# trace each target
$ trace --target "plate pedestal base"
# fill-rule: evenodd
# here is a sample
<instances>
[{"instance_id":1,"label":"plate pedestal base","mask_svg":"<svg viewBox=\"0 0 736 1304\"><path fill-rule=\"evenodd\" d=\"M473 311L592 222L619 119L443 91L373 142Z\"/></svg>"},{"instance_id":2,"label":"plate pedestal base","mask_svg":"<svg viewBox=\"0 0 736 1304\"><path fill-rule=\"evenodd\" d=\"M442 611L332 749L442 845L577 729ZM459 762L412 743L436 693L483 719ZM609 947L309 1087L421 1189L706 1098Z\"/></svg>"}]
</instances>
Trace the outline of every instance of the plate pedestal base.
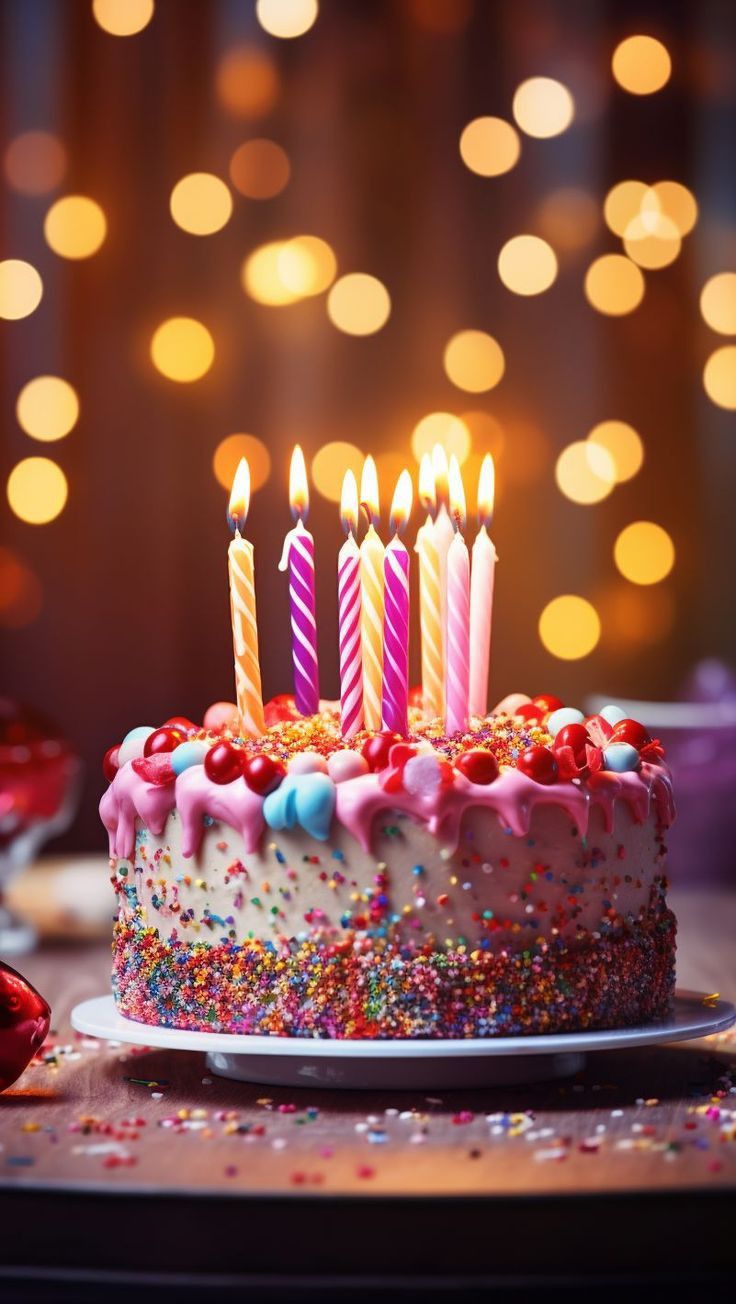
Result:
<instances>
[{"instance_id":1,"label":"plate pedestal base","mask_svg":"<svg viewBox=\"0 0 736 1304\"><path fill-rule=\"evenodd\" d=\"M328 1059L311 1057L307 1051L300 1059L212 1052L206 1055L207 1068L214 1074L239 1081L277 1086L314 1087L329 1089L431 1090L518 1085L569 1077L583 1070L586 1058L583 1053L563 1052L544 1056L519 1054L512 1057L465 1059L460 1070L457 1062L447 1058L413 1060L381 1059L379 1050L377 1058Z\"/></svg>"}]
</instances>

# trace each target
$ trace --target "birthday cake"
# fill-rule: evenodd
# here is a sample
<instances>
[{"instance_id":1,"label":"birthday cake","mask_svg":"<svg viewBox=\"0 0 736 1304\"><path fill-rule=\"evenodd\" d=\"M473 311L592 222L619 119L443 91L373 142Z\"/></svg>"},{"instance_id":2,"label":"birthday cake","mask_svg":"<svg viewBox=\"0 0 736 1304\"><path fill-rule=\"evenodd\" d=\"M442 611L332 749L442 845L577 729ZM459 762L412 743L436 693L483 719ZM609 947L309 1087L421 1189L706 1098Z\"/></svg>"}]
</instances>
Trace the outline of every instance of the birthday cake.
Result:
<instances>
[{"instance_id":1,"label":"birthday cake","mask_svg":"<svg viewBox=\"0 0 736 1304\"><path fill-rule=\"evenodd\" d=\"M277 699L266 707L262 737L242 737L234 705L216 704L200 726L179 717L156 729L136 728L104 758L109 786L101 801L119 907L114 938L113 993L121 1013L143 1023L188 1029L325 1038L458 1038L549 1033L630 1025L663 1015L673 993L675 921L666 904L665 835L673 817L671 783L659 743L614 705L589 718L553 698L513 695L486 716L470 716L466 731L447 736L443 723L410 706L407 735L361 730L348 741L341 735L339 704L325 703L309 718L295 713L292 699Z\"/></svg>"}]
</instances>

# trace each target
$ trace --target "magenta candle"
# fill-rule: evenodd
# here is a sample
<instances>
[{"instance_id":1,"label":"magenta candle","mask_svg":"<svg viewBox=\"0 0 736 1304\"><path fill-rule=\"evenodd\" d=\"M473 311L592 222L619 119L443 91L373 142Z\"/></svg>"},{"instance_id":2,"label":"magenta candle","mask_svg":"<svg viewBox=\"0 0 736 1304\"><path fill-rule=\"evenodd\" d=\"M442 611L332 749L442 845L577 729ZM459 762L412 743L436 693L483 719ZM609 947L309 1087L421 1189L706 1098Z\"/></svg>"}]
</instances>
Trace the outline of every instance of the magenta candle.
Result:
<instances>
[{"instance_id":1,"label":"magenta candle","mask_svg":"<svg viewBox=\"0 0 736 1304\"><path fill-rule=\"evenodd\" d=\"M305 464L301 448L297 444L292 455L290 475L290 503L297 524L286 536L279 569L284 571L288 564L295 707L303 715L316 714L319 710L319 692L315 584L314 539L303 523L308 513L309 499Z\"/></svg>"},{"instance_id":2,"label":"magenta candle","mask_svg":"<svg viewBox=\"0 0 736 1304\"><path fill-rule=\"evenodd\" d=\"M363 675L362 670L360 553L355 536L358 519L358 495L356 479L352 471L346 471L343 483L341 501L341 518L347 537L338 556L338 604L341 716L341 731L344 738L351 738L363 728Z\"/></svg>"},{"instance_id":3,"label":"magenta candle","mask_svg":"<svg viewBox=\"0 0 736 1304\"><path fill-rule=\"evenodd\" d=\"M384 729L406 736L408 732L408 665L410 586L409 579L409 555L399 536L411 512L413 492L410 475L406 470L401 473L397 484L391 511L391 521L395 534L386 549L384 563L384 648L382 694L382 724Z\"/></svg>"}]
</instances>

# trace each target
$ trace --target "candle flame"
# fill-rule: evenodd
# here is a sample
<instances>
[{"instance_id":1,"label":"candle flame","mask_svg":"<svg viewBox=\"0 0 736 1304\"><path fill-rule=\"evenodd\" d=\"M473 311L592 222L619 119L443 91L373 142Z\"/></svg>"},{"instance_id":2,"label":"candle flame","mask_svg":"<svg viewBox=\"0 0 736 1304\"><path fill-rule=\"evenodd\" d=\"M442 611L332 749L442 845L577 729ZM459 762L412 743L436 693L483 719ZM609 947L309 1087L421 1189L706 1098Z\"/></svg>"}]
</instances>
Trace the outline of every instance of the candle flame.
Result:
<instances>
[{"instance_id":1,"label":"candle flame","mask_svg":"<svg viewBox=\"0 0 736 1304\"><path fill-rule=\"evenodd\" d=\"M490 527L493 518L495 487L495 469L492 456L489 452L483 459L479 476L477 502L477 507L479 524Z\"/></svg>"},{"instance_id":2,"label":"candle flame","mask_svg":"<svg viewBox=\"0 0 736 1304\"><path fill-rule=\"evenodd\" d=\"M449 483L450 513L458 531L462 532L466 522L466 502L464 488L459 464L454 453L449 462Z\"/></svg>"},{"instance_id":3,"label":"candle flame","mask_svg":"<svg viewBox=\"0 0 736 1304\"><path fill-rule=\"evenodd\" d=\"M233 533L238 532L244 527L249 510L251 490L251 481L249 465L245 457L241 458L235 473L228 508L228 522Z\"/></svg>"},{"instance_id":4,"label":"candle flame","mask_svg":"<svg viewBox=\"0 0 736 1304\"><path fill-rule=\"evenodd\" d=\"M448 463L446 451L440 443L434 445L432 452L432 464L434 476L436 506L447 504L448 496Z\"/></svg>"},{"instance_id":5,"label":"candle flame","mask_svg":"<svg viewBox=\"0 0 736 1304\"><path fill-rule=\"evenodd\" d=\"M397 534L401 533L405 527L412 510L413 500L413 485L409 471L404 469L399 476L392 501L390 516L391 530Z\"/></svg>"},{"instance_id":6,"label":"candle flame","mask_svg":"<svg viewBox=\"0 0 736 1304\"><path fill-rule=\"evenodd\" d=\"M430 455L426 453L421 457L419 476L419 497L422 505L430 514L434 514L436 504L435 479Z\"/></svg>"},{"instance_id":7,"label":"candle flame","mask_svg":"<svg viewBox=\"0 0 736 1304\"><path fill-rule=\"evenodd\" d=\"M356 479L352 470L347 470L344 477L341 494L340 513L343 526L346 533L357 533L358 523L358 491Z\"/></svg>"},{"instance_id":8,"label":"candle flame","mask_svg":"<svg viewBox=\"0 0 736 1304\"><path fill-rule=\"evenodd\" d=\"M376 525L379 517L379 500L378 481L376 465L371 455L366 457L362 470L360 489L360 505L365 511L370 524Z\"/></svg>"},{"instance_id":9,"label":"candle flame","mask_svg":"<svg viewBox=\"0 0 736 1304\"><path fill-rule=\"evenodd\" d=\"M290 467L289 495L292 514L295 520L306 520L309 507L309 492L304 455L300 446L296 445L293 450Z\"/></svg>"}]
</instances>

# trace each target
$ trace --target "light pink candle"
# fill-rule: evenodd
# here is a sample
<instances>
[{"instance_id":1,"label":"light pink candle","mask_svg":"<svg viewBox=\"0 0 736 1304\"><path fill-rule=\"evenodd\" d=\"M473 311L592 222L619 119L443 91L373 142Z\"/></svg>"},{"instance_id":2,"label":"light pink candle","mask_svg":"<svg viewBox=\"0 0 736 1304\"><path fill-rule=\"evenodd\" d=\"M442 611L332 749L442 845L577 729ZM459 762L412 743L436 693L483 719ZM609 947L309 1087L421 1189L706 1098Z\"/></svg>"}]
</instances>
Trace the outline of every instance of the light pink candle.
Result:
<instances>
[{"instance_id":1,"label":"light pink candle","mask_svg":"<svg viewBox=\"0 0 736 1304\"><path fill-rule=\"evenodd\" d=\"M434 475L436 511L434 523L434 537L439 567L441 614L443 641L446 641L447 623L447 557L454 535L454 526L449 512L448 461L444 448L437 443L432 450L432 467Z\"/></svg>"},{"instance_id":2,"label":"light pink candle","mask_svg":"<svg viewBox=\"0 0 736 1304\"><path fill-rule=\"evenodd\" d=\"M360 553L355 536L358 519L358 492L354 473L348 469L344 477L341 500L341 519L348 536L338 556L339 659L340 663L341 718L341 731L344 738L351 738L363 728L363 685L361 631L361 600Z\"/></svg>"},{"instance_id":3,"label":"light pink candle","mask_svg":"<svg viewBox=\"0 0 736 1304\"><path fill-rule=\"evenodd\" d=\"M479 477L478 496L478 511L479 529L473 545L470 596L470 673L469 706L471 714L483 715L487 713L488 689L495 569L497 558L495 547L488 534L493 514L494 488L494 466L492 456L488 453L483 460Z\"/></svg>"},{"instance_id":4,"label":"light pink candle","mask_svg":"<svg viewBox=\"0 0 736 1304\"><path fill-rule=\"evenodd\" d=\"M395 534L385 551L384 564L384 640L382 702L382 728L405 737L408 733L408 663L410 588L409 579L409 555L399 536L411 512L413 493L410 475L405 469L399 477L391 509L391 524Z\"/></svg>"},{"instance_id":5,"label":"light pink candle","mask_svg":"<svg viewBox=\"0 0 736 1304\"><path fill-rule=\"evenodd\" d=\"M449 735L466 731L468 726L469 691L470 621L470 563L468 550L462 533L466 514L464 490L457 461L453 455L450 465L450 486L451 514L455 521L456 531L447 554L447 624L445 710L445 732Z\"/></svg>"}]
</instances>

